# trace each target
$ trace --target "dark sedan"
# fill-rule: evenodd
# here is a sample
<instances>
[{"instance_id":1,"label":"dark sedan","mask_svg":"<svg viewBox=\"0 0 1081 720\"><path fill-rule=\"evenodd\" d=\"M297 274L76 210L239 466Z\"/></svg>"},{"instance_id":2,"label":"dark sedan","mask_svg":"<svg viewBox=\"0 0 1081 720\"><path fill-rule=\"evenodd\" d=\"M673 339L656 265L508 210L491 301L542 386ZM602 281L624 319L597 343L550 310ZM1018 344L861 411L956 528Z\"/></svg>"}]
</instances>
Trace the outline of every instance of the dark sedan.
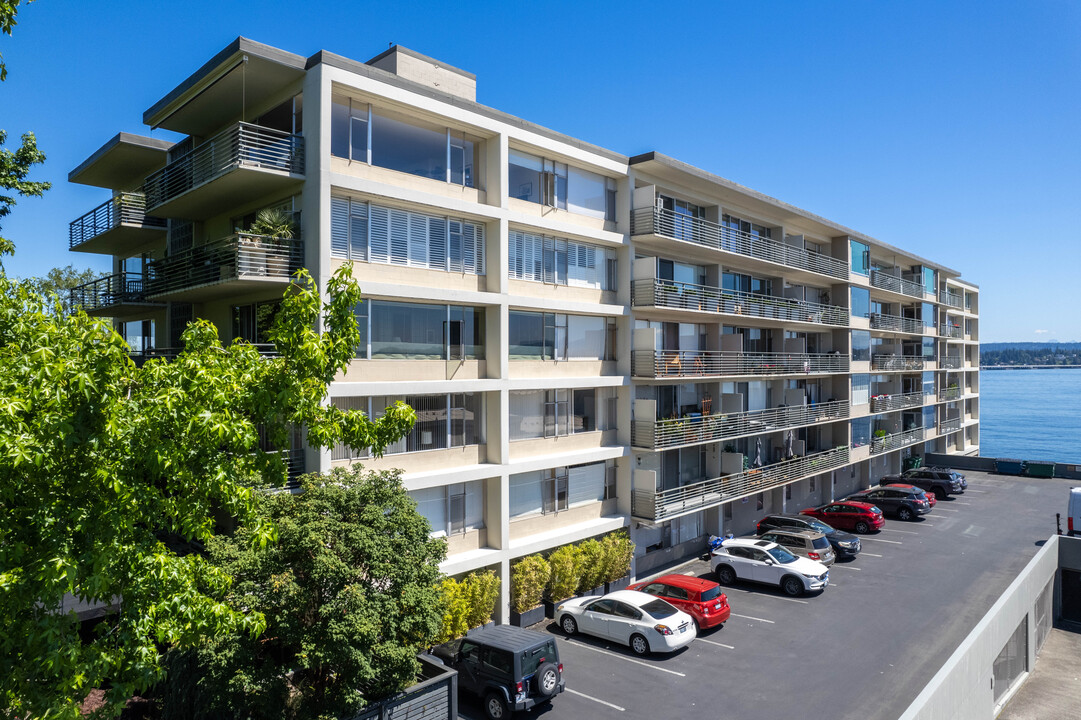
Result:
<instances>
[{"instance_id":1,"label":"dark sedan","mask_svg":"<svg viewBox=\"0 0 1081 720\"><path fill-rule=\"evenodd\" d=\"M756 532L759 536L772 529L783 528L808 529L823 533L829 541L833 549L837 559L852 558L859 554L861 550L861 542L859 538L849 533L837 529L815 518L803 515L783 514L773 514L763 518L757 523Z\"/></svg>"},{"instance_id":2,"label":"dark sedan","mask_svg":"<svg viewBox=\"0 0 1081 720\"><path fill-rule=\"evenodd\" d=\"M888 487L872 487L848 496L846 500L868 503L879 508L884 512L895 516L904 521L913 520L932 511L927 497L923 490L912 486L890 486Z\"/></svg>"}]
</instances>

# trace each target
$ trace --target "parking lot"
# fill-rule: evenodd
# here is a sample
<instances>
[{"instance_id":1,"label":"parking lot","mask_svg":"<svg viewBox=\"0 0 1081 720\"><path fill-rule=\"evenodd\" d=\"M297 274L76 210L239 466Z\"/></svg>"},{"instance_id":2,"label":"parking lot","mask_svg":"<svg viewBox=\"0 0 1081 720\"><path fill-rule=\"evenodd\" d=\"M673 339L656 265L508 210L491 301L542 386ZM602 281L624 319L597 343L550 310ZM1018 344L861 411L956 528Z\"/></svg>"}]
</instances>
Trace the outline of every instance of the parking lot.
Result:
<instances>
[{"instance_id":1,"label":"parking lot","mask_svg":"<svg viewBox=\"0 0 1081 720\"><path fill-rule=\"evenodd\" d=\"M547 707L523 716L548 720L594 718L717 718L735 720L767 717L850 718L897 718L1035 553L1039 543L1055 532L1055 512L1064 512L1071 481L1016 478L967 471L969 489L962 495L940 502L928 516L908 523L889 518L881 531L863 536L863 551L855 560L838 562L830 570L830 587L820 593L793 599L772 588L741 583L726 587L733 614L723 628L703 632L690 646L671 655L636 658L629 649L587 636L565 637L553 621L534 628L556 635L568 689ZM706 561L695 560L667 571L713 577ZM460 716L469 720L484 718L479 702L462 697Z\"/></svg>"}]
</instances>

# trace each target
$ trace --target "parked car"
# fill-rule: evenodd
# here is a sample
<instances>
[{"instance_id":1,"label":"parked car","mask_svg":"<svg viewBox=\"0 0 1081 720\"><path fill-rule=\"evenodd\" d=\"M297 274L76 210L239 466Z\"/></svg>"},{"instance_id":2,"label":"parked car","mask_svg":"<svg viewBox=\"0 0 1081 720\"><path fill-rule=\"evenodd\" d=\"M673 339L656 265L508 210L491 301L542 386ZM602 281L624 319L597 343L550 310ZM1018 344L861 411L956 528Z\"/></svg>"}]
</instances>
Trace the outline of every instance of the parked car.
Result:
<instances>
[{"instance_id":1,"label":"parked car","mask_svg":"<svg viewBox=\"0 0 1081 720\"><path fill-rule=\"evenodd\" d=\"M824 533L815 530L790 528L788 529L776 529L768 531L759 536L762 540L766 540L777 543L794 554L822 563L828 567L832 565L836 558L831 546Z\"/></svg>"},{"instance_id":2,"label":"parked car","mask_svg":"<svg viewBox=\"0 0 1081 720\"><path fill-rule=\"evenodd\" d=\"M885 523L881 510L873 505L864 502L850 501L837 501L818 507L801 510L801 514L811 516L824 521L835 527L851 530L859 534L867 534L873 529L880 529Z\"/></svg>"},{"instance_id":3,"label":"parked car","mask_svg":"<svg viewBox=\"0 0 1081 720\"><path fill-rule=\"evenodd\" d=\"M963 475L947 468L930 467L932 468L916 468L908 470L900 474L887 475L880 480L881 484L903 483L914 485L922 489L932 491L939 500L946 499L952 494L963 493L967 486L967 481Z\"/></svg>"},{"instance_id":4,"label":"parked car","mask_svg":"<svg viewBox=\"0 0 1081 720\"><path fill-rule=\"evenodd\" d=\"M1067 524L1067 535L1070 536L1081 534L1081 488L1071 488L1068 501Z\"/></svg>"},{"instance_id":5,"label":"parked car","mask_svg":"<svg viewBox=\"0 0 1081 720\"><path fill-rule=\"evenodd\" d=\"M740 579L779 586L788 595L797 596L807 592L824 589L828 584L829 569L821 563L795 555L776 543L756 538L733 538L724 541L720 549L713 552L711 566L721 584L731 584Z\"/></svg>"},{"instance_id":6,"label":"parked car","mask_svg":"<svg viewBox=\"0 0 1081 720\"><path fill-rule=\"evenodd\" d=\"M632 584L626 589L640 591L661 598L692 617L698 630L720 627L729 619L731 611L727 598L717 583L702 578L678 574L670 574L648 581Z\"/></svg>"},{"instance_id":7,"label":"parked car","mask_svg":"<svg viewBox=\"0 0 1081 720\"><path fill-rule=\"evenodd\" d=\"M798 528L815 530L824 534L829 541L837 559L846 558L854 558L861 550L861 542L858 537L847 532L839 530L820 520L805 515L787 514L773 514L765 517L758 521L756 528L756 534L760 536L770 529L777 528Z\"/></svg>"},{"instance_id":8,"label":"parked car","mask_svg":"<svg viewBox=\"0 0 1081 720\"><path fill-rule=\"evenodd\" d=\"M555 638L548 634L506 625L473 629L464 637L433 648L431 654L448 666L458 670L458 689L483 698L485 714L492 720L507 718L515 711L526 710L547 702L566 688Z\"/></svg>"},{"instance_id":9,"label":"parked car","mask_svg":"<svg viewBox=\"0 0 1081 720\"><path fill-rule=\"evenodd\" d=\"M555 614L560 626L568 636L581 632L628 645L636 655L646 655L652 652L670 652L685 646L694 640L697 634L693 618L666 601L648 593L622 589L600 597L590 596L568 600L557 606Z\"/></svg>"},{"instance_id":10,"label":"parked car","mask_svg":"<svg viewBox=\"0 0 1081 720\"><path fill-rule=\"evenodd\" d=\"M847 496L846 500L864 502L874 505L886 513L892 514L905 521L913 520L930 512L931 507L924 491L914 486L896 485L872 487Z\"/></svg>"}]
</instances>

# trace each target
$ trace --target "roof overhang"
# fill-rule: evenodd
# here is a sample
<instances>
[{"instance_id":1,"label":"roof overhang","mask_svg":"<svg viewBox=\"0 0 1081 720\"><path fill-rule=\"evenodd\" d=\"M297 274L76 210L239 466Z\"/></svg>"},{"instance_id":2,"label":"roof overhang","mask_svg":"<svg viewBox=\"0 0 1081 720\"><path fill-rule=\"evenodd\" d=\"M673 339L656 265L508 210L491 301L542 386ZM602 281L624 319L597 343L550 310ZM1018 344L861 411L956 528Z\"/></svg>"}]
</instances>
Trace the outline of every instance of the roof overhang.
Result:
<instances>
[{"instance_id":1,"label":"roof overhang","mask_svg":"<svg viewBox=\"0 0 1081 720\"><path fill-rule=\"evenodd\" d=\"M175 143L170 141L121 132L107 142L76 168L69 173L68 178L70 182L118 190L125 190L142 183L146 176L166 163L168 149Z\"/></svg>"},{"instance_id":2,"label":"roof overhang","mask_svg":"<svg viewBox=\"0 0 1081 720\"><path fill-rule=\"evenodd\" d=\"M243 114L245 109L259 106L286 86L304 77L306 59L298 55L239 37L144 113L143 122L153 128L159 127L198 137L205 137Z\"/></svg>"}]
</instances>

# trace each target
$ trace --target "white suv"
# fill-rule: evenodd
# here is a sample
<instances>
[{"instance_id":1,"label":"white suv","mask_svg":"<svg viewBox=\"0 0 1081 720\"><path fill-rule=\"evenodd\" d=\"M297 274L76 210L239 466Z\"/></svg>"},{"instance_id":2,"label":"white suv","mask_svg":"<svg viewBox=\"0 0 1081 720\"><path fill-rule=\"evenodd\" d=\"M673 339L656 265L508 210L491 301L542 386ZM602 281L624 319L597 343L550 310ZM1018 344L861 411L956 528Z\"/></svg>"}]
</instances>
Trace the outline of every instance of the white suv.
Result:
<instances>
[{"instance_id":1,"label":"white suv","mask_svg":"<svg viewBox=\"0 0 1081 720\"><path fill-rule=\"evenodd\" d=\"M712 553L711 566L721 584L731 584L738 579L748 580L779 586L787 595L796 596L806 592L824 589L828 584L828 568L821 563L795 555L776 543L754 538L732 538L724 541L721 547Z\"/></svg>"}]
</instances>

